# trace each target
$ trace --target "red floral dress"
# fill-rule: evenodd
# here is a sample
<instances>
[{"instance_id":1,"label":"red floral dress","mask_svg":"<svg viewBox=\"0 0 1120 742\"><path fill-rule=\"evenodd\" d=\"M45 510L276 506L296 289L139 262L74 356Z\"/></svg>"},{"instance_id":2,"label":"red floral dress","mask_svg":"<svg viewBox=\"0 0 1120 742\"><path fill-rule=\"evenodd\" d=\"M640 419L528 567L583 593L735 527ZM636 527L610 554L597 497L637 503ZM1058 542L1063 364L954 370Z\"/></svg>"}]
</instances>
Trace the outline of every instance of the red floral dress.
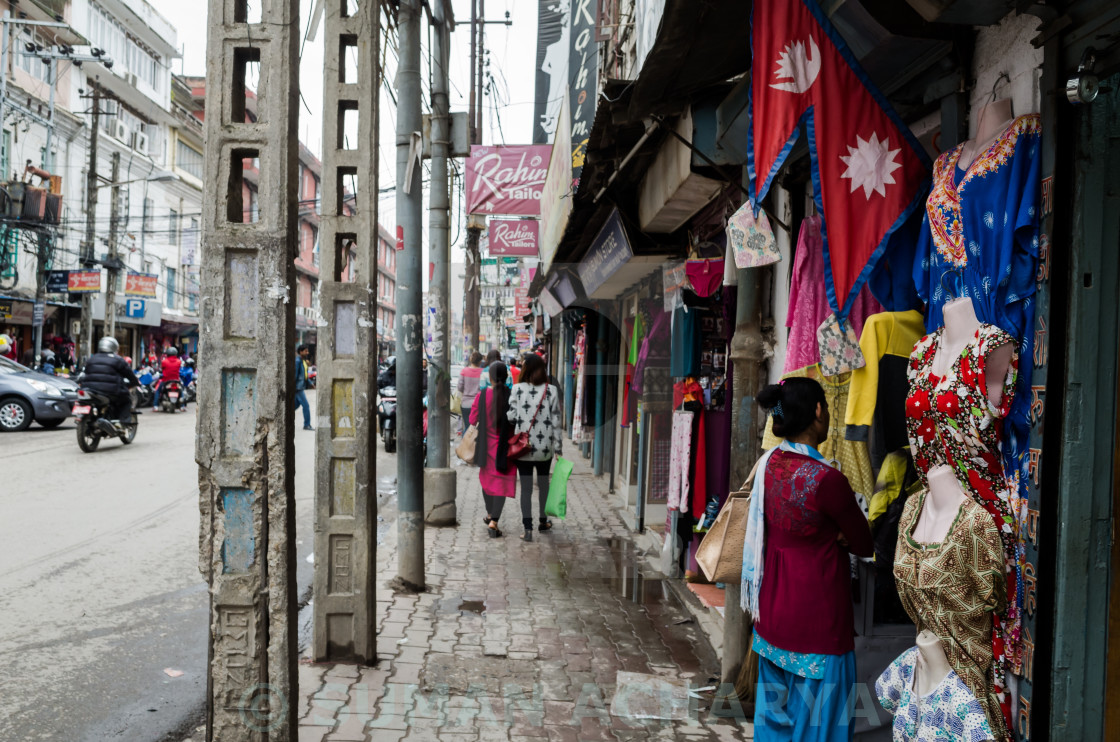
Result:
<instances>
[{"instance_id":1,"label":"red floral dress","mask_svg":"<svg viewBox=\"0 0 1120 742\"><path fill-rule=\"evenodd\" d=\"M906 408L908 433L919 474L925 485L928 470L944 463L953 469L962 488L993 517L1004 548L1008 599L1006 612L993 617L993 648L996 693L1010 729L1010 705L1006 691L1005 668L1015 666L1011 659L1017 657L1021 626L1021 577L1018 556L1017 522L1012 506L1012 486L1005 476L1001 453L1003 421L1011 409L1018 372L1018 345L1008 333L993 325L982 325L942 378L933 373L933 365L944 331L940 329L921 339L912 351L908 373L910 388ZM998 406L990 404L985 372L986 361L992 350L1007 344L1014 348Z\"/></svg>"}]
</instances>

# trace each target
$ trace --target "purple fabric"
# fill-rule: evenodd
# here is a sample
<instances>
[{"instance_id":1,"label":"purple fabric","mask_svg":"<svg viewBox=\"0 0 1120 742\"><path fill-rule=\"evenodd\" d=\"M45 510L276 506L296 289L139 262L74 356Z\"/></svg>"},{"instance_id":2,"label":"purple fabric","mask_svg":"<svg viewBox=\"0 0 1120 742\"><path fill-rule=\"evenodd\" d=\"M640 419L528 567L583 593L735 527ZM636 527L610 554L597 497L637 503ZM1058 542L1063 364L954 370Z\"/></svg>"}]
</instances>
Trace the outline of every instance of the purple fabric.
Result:
<instances>
[{"instance_id":1,"label":"purple fabric","mask_svg":"<svg viewBox=\"0 0 1120 742\"><path fill-rule=\"evenodd\" d=\"M644 373L651 359L664 358L667 354L667 349L670 343L670 315L658 309L654 309L652 324L642 342L633 376L632 389L636 394L642 394Z\"/></svg>"}]
</instances>

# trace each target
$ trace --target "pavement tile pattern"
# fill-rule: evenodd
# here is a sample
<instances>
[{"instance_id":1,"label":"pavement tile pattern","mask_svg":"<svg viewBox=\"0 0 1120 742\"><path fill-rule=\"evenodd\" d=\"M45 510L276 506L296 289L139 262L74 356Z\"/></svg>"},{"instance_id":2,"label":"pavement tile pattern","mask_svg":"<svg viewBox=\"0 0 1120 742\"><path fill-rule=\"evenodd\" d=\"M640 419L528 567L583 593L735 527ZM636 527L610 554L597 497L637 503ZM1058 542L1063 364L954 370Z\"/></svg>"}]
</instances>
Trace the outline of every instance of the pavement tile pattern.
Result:
<instances>
[{"instance_id":1,"label":"pavement tile pattern","mask_svg":"<svg viewBox=\"0 0 1120 742\"><path fill-rule=\"evenodd\" d=\"M373 667L313 662L305 655L299 665L298 742L496 741L623 742L642 740L728 741L753 739L752 728L739 707L710 699L719 674L719 660L687 610L657 573L645 565L614 508L618 498L606 495L606 480L594 478L579 460L569 484L568 518L546 533L535 533L533 543L522 543L519 502L507 502L502 539L490 539L482 520L484 512L476 468L458 468L458 527L426 530L426 565L430 591L420 594L396 593L382 586L377 605L379 663ZM634 718L652 707L638 698L629 709L628 698L615 699L617 675L620 671L658 676L696 688L687 715L675 720ZM382 585L397 572L395 548L382 548L378 558Z\"/></svg>"}]
</instances>

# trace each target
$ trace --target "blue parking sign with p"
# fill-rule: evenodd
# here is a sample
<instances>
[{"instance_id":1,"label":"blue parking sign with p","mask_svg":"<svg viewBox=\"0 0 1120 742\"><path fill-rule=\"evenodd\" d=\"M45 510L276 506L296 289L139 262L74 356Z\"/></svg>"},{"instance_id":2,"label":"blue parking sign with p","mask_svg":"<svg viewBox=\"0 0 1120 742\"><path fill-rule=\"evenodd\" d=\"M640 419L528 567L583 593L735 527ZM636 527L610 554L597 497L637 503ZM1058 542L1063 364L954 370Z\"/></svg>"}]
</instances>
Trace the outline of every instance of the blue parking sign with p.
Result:
<instances>
[{"instance_id":1,"label":"blue parking sign with p","mask_svg":"<svg viewBox=\"0 0 1120 742\"><path fill-rule=\"evenodd\" d=\"M141 299L127 299L125 303L126 316L132 318L143 318L145 311L145 301Z\"/></svg>"}]
</instances>

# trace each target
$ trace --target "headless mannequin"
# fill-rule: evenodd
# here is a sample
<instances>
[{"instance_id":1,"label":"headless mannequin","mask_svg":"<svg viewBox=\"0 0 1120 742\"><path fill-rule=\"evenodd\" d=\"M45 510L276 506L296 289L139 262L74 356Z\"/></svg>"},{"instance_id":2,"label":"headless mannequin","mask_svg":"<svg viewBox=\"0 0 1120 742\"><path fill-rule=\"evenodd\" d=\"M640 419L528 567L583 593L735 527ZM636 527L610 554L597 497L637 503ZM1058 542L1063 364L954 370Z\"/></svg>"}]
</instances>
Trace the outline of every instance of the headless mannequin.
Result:
<instances>
[{"instance_id":1,"label":"headless mannequin","mask_svg":"<svg viewBox=\"0 0 1120 742\"><path fill-rule=\"evenodd\" d=\"M951 669L942 644L936 635L927 629L924 629L917 634L916 643L919 652L915 669L915 690L921 698L934 691L949 673Z\"/></svg>"},{"instance_id":2,"label":"headless mannequin","mask_svg":"<svg viewBox=\"0 0 1120 742\"><path fill-rule=\"evenodd\" d=\"M1014 118L1010 99L1000 99L985 105L980 109L978 116L977 130L974 137L966 142L961 152L957 165L962 170L967 170L978 156L988 148L1004 131Z\"/></svg>"}]
</instances>

